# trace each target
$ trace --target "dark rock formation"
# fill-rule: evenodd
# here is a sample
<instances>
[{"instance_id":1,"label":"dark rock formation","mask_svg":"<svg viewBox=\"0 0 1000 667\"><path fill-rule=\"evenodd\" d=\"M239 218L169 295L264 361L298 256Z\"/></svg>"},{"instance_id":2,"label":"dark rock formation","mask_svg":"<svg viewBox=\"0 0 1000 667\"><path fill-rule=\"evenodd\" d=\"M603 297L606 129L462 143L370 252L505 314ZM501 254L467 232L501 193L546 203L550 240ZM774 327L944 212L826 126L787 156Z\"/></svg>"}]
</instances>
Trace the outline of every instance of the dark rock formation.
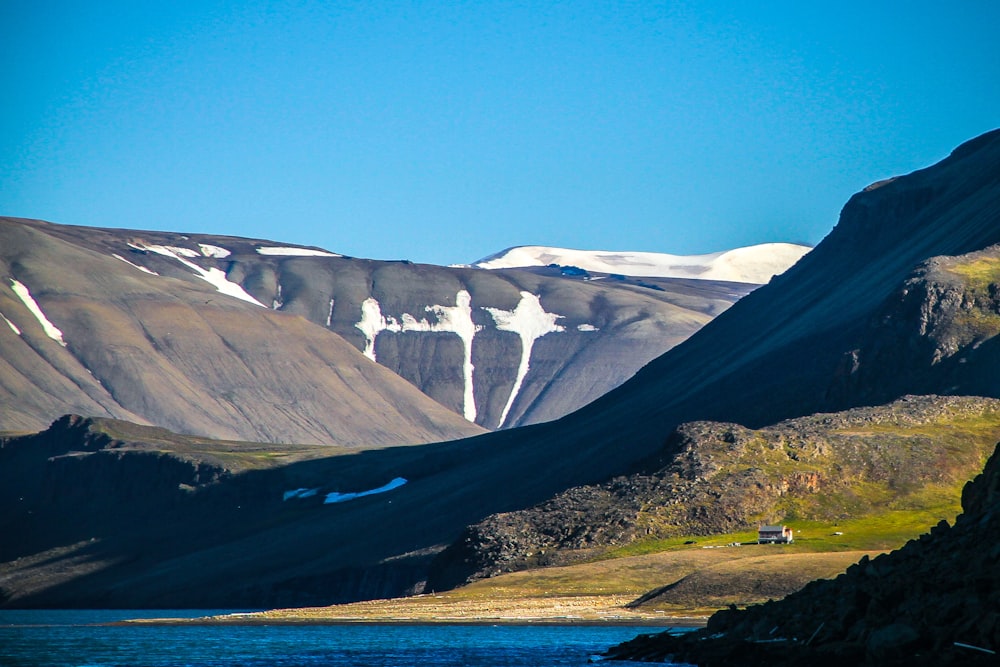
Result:
<instances>
[{"instance_id":1,"label":"dark rock formation","mask_svg":"<svg viewBox=\"0 0 1000 667\"><path fill-rule=\"evenodd\" d=\"M963 512L951 527L945 521L899 550L870 560L866 557L835 579L816 581L782 600L739 610L724 610L713 615L704 630L681 636L661 635L643 636L612 649L609 655L618 659L685 662L700 665L905 665L909 666L996 665L1000 659L1000 484L1000 451L999 446L980 475L966 486L962 498Z\"/></svg>"},{"instance_id":2,"label":"dark rock formation","mask_svg":"<svg viewBox=\"0 0 1000 667\"><path fill-rule=\"evenodd\" d=\"M922 264L879 308L861 337L859 347L845 354L828 394L831 403L854 404L885 400L903 390L921 393L932 391L947 393L961 392L992 396L1000 395L1000 378L994 371L1000 361L1000 349L996 337L1000 330L1000 246L991 246L983 250L955 257L935 257Z\"/></svg>"}]
</instances>

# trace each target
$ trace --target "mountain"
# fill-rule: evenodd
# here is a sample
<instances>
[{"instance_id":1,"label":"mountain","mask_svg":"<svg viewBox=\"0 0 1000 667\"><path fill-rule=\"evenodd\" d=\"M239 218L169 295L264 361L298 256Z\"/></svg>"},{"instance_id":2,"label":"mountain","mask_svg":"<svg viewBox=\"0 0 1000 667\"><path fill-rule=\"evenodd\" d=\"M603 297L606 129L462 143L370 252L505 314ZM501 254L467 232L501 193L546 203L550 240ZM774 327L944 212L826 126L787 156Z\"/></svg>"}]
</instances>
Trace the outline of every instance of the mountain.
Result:
<instances>
[{"instance_id":1,"label":"mountain","mask_svg":"<svg viewBox=\"0 0 1000 667\"><path fill-rule=\"evenodd\" d=\"M367 359L341 337L298 316L263 307L217 267L202 267L182 253L150 244L140 247L129 235L84 228L69 228L33 221L0 219L0 429L36 430L66 412L115 417L187 432L233 439L363 446L425 442L473 435L483 431L436 403L397 376Z\"/></svg>"},{"instance_id":2,"label":"mountain","mask_svg":"<svg viewBox=\"0 0 1000 667\"><path fill-rule=\"evenodd\" d=\"M708 254L686 256L647 252L588 251L538 246L523 246L513 247L475 262L472 266L485 269L495 269L553 266L574 267L590 272L633 276L700 279L763 284L795 263L811 249L806 246L784 243L768 243Z\"/></svg>"},{"instance_id":3,"label":"mountain","mask_svg":"<svg viewBox=\"0 0 1000 667\"><path fill-rule=\"evenodd\" d=\"M783 599L739 610L724 610L711 617L706 628L690 634L643 636L609 651L614 658L705 665L809 665L908 666L995 665L1000 644L1000 570L996 566L1000 551L1000 452L998 446L981 474L967 484L962 494L963 512L951 526L944 521L898 550L872 559L866 557L833 580L818 580Z\"/></svg>"},{"instance_id":4,"label":"mountain","mask_svg":"<svg viewBox=\"0 0 1000 667\"><path fill-rule=\"evenodd\" d=\"M0 429L40 429L64 412L117 417L215 437L290 442L342 442L381 444L450 439L479 432L455 422L399 384L399 376L468 421L492 429L555 419L588 403L628 379L642 365L683 340L756 286L708 280L602 277L544 269L536 271L486 271L348 258L318 248L294 247L253 239L161 232L74 227L7 218L0 220L0 268L7 277L0 286L0 312L7 322L0 369ZM368 411L375 415L369 425L346 417ZM343 411L328 411L325 404L341 402ZM370 367L374 360L398 378Z\"/></svg>"},{"instance_id":5,"label":"mountain","mask_svg":"<svg viewBox=\"0 0 1000 667\"><path fill-rule=\"evenodd\" d=\"M10 605L245 606L322 603L399 594L423 588L431 560L466 527L494 514L532 507L571 487L599 483L624 474L660 452L667 436L682 422L713 420L757 428L786 419L862 404L880 386L893 398L912 393L893 373L873 366L861 385L844 384L862 364L880 314L888 311L916 270L934 257L963 257L1000 243L1000 132L994 131L964 144L938 164L866 189L846 203L836 228L790 270L747 295L684 342L648 364L630 380L580 410L558 420L451 442L369 450L276 469L269 473L237 472L179 504L164 496L168 508L137 522L75 504L75 511L94 518L94 529L61 537L48 529L49 496L26 508L15 497L4 502L3 544L18 544L23 535L34 535L37 548L6 556L0 574ZM35 438L58 443L66 455L45 457L68 467L92 460L107 483L94 488L94 507L117 488L111 481L125 478L139 452L84 457L88 444L79 432L55 426ZM923 386L939 394L966 394L965 375L944 373L950 365L930 363ZM360 494L384 488L398 478L407 484L326 506L318 494L282 501L278 491L322 489L343 494ZM984 328L951 356L957 360L992 343ZM975 320L990 320L979 299L967 313ZM898 331L923 334L918 321L899 322ZM12 456L33 441L16 440L3 448ZM16 476L18 467L3 460L0 467ZM982 276L975 264L963 276ZM489 277L493 272L480 270L471 275Z\"/></svg>"}]
</instances>

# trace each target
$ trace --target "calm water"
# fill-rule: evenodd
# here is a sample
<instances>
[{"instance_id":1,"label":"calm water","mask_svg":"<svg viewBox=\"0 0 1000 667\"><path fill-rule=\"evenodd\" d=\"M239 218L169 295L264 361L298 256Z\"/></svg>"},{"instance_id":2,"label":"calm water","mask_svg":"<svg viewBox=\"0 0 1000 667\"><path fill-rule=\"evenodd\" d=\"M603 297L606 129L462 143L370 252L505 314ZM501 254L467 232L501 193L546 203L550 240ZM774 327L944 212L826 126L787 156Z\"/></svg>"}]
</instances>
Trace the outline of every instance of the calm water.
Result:
<instances>
[{"instance_id":1,"label":"calm water","mask_svg":"<svg viewBox=\"0 0 1000 667\"><path fill-rule=\"evenodd\" d=\"M475 666L534 667L587 664L589 656L599 654L612 645L643 633L658 632L659 628L602 626L407 626L381 625L299 626L246 626L186 627L172 626L108 627L91 625L125 618L203 616L210 611L0 611L0 663L3 667L42 666L54 667L115 666L175 667L356 666L372 667L414 665L425 667Z\"/></svg>"}]
</instances>

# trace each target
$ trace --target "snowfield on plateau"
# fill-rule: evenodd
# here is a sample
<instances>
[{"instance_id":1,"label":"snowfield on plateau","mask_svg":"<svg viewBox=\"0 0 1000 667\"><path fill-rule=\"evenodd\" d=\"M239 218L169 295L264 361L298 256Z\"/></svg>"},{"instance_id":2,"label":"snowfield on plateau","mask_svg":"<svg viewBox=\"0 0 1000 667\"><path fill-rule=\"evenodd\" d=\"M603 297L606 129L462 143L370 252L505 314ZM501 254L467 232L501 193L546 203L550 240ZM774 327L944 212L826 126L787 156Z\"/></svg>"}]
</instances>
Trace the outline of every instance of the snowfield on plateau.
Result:
<instances>
[{"instance_id":1,"label":"snowfield on plateau","mask_svg":"<svg viewBox=\"0 0 1000 667\"><path fill-rule=\"evenodd\" d=\"M702 255L675 255L663 253L577 250L542 246L523 246L513 247L475 262L472 266L483 269L498 269L538 267L553 265L578 267L586 271L642 277L681 278L764 284L774 276L784 272L810 251L810 247L787 243L767 243Z\"/></svg>"}]
</instances>

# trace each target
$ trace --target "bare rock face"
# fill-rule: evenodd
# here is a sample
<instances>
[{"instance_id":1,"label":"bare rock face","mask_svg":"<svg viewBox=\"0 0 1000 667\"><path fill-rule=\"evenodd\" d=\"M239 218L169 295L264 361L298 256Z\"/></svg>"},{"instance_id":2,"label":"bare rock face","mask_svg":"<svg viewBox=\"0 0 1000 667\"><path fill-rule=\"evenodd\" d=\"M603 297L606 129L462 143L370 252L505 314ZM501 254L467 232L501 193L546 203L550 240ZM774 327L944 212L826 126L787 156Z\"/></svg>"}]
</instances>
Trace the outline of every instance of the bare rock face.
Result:
<instances>
[{"instance_id":1,"label":"bare rock face","mask_svg":"<svg viewBox=\"0 0 1000 667\"><path fill-rule=\"evenodd\" d=\"M870 560L866 557L835 579L817 581L782 600L740 610L726 610L713 615L705 629L685 636L643 636L612 649L610 655L619 659L671 661L702 665L729 664L766 665L995 665L1000 647L1000 536L1000 446L977 478L965 487L962 513L951 527L945 521L897 551Z\"/></svg>"},{"instance_id":2,"label":"bare rock face","mask_svg":"<svg viewBox=\"0 0 1000 667\"><path fill-rule=\"evenodd\" d=\"M853 404L884 400L901 391L973 394L995 396L1000 394L1000 380L994 370L1000 360L1000 350L996 337L1000 330L1000 246L991 246L983 250L955 257L935 257L922 264L883 304L871 319L858 347L845 354L828 394L832 403Z\"/></svg>"}]
</instances>

